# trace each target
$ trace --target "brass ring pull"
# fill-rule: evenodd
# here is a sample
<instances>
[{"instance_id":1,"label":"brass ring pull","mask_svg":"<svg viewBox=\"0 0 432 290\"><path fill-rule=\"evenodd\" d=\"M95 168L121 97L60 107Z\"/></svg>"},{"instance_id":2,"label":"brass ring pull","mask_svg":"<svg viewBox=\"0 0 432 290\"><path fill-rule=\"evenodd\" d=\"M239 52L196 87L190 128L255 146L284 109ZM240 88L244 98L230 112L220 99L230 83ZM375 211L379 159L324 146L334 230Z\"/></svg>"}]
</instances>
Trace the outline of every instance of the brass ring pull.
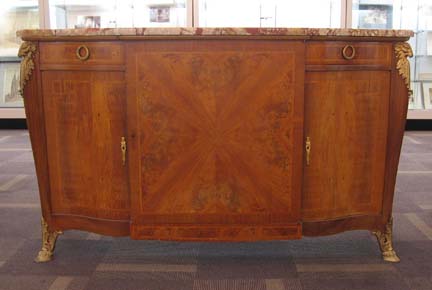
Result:
<instances>
[{"instance_id":1,"label":"brass ring pull","mask_svg":"<svg viewBox=\"0 0 432 290\"><path fill-rule=\"evenodd\" d=\"M76 51L76 55L79 60L84 61L88 60L90 56L90 52L88 47L84 45L80 45L77 49ZM82 50L84 53L85 54L81 54Z\"/></svg>"},{"instance_id":2,"label":"brass ring pull","mask_svg":"<svg viewBox=\"0 0 432 290\"><path fill-rule=\"evenodd\" d=\"M354 58L356 54L355 48L351 45L347 45L343 48L342 53L343 56L346 60L350 60ZM351 50L351 55L348 55L347 52L349 50Z\"/></svg>"}]
</instances>

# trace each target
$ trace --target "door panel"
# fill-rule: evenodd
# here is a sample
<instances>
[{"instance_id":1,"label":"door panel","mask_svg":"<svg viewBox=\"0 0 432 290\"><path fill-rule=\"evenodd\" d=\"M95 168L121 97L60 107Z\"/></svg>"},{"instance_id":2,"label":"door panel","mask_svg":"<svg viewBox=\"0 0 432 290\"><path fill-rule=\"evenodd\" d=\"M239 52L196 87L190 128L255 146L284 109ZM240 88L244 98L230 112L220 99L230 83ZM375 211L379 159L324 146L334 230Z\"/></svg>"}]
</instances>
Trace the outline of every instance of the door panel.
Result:
<instances>
[{"instance_id":1,"label":"door panel","mask_svg":"<svg viewBox=\"0 0 432 290\"><path fill-rule=\"evenodd\" d=\"M97 218L122 220L129 218L129 201L126 168L122 163L122 157L120 149L121 136L126 136L126 106L124 72L90 72L78 71L74 72L52 71L44 71L42 75L44 87L43 91L46 125L51 195L51 205L53 214L68 214L85 216Z\"/></svg>"},{"instance_id":2,"label":"door panel","mask_svg":"<svg viewBox=\"0 0 432 290\"><path fill-rule=\"evenodd\" d=\"M133 235L137 237L177 239L244 239L253 239L253 235L222 237L213 230L215 225L291 225L295 231L291 235L298 235L300 196L301 165L294 156L301 156L301 147L293 144L301 142L302 110L302 87L296 83L302 83L304 64L298 59L304 43L249 42L233 41L228 44L222 41L180 42L155 42L130 45L128 64L131 80L136 86L139 147L139 179L142 183L137 195L133 197ZM212 230L202 228L194 232L178 229L182 225L212 225ZM155 225L165 225L163 233ZM264 238L264 230L260 229L261 236L254 239ZM178 226L170 229L169 224Z\"/></svg>"},{"instance_id":3,"label":"door panel","mask_svg":"<svg viewBox=\"0 0 432 290\"><path fill-rule=\"evenodd\" d=\"M384 183L384 174L385 166L390 84L390 71L341 71L339 72L310 72L306 74L305 99L305 138L310 137L311 145L310 164L304 166L304 187L302 201L302 215L304 221L328 220L355 215L367 214L376 215L381 212Z\"/></svg>"}]
</instances>

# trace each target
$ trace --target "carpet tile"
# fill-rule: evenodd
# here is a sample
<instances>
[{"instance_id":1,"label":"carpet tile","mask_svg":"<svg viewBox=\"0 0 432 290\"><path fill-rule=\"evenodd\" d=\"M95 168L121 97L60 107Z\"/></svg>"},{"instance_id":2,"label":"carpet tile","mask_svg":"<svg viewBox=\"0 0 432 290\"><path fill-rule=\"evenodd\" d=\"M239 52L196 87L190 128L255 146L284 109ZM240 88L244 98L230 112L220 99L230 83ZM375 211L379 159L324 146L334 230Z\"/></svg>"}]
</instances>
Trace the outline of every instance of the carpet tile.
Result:
<instances>
[{"instance_id":1,"label":"carpet tile","mask_svg":"<svg viewBox=\"0 0 432 290\"><path fill-rule=\"evenodd\" d=\"M402 263L392 264L382 261L375 237L369 231L356 231L315 238L305 238L301 240L239 243L138 241L127 238L114 238L81 231L67 231L59 237L54 259L51 263L37 264L32 261L41 247L39 195L28 132L24 130L0 130L0 290L221 290L432 290L432 132L406 132L404 139L398 174L394 204L394 245Z\"/></svg>"}]
</instances>

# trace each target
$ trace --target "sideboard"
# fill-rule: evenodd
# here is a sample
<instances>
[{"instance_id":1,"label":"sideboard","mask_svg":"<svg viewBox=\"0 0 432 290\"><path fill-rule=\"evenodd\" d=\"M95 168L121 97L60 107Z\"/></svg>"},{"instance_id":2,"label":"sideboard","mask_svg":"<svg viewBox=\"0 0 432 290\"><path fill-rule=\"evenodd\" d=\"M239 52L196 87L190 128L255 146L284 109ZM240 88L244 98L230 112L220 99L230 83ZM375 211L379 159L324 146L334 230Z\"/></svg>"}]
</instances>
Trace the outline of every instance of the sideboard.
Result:
<instances>
[{"instance_id":1,"label":"sideboard","mask_svg":"<svg viewBox=\"0 0 432 290\"><path fill-rule=\"evenodd\" d=\"M384 260L394 262L400 261L392 246L392 203L410 90L409 58L413 54L407 41L413 32L404 30L209 28L126 28L119 29L25 30L17 33L24 41L18 54L22 57L20 82L34 156L42 210L42 248L35 261L42 262L51 260L57 236L64 230L76 229L114 236L129 236L134 239L193 241L243 241L299 239L303 236L328 235L350 230L370 230L376 235Z\"/></svg>"}]
</instances>

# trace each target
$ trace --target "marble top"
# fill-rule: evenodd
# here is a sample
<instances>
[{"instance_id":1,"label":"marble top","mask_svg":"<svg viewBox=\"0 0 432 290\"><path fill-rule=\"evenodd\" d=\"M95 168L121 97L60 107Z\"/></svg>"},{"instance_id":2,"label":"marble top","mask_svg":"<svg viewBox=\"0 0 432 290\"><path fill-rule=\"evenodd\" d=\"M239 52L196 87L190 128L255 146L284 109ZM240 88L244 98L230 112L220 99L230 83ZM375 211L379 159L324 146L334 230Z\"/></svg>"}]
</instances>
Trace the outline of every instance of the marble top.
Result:
<instances>
[{"instance_id":1,"label":"marble top","mask_svg":"<svg viewBox=\"0 0 432 290\"><path fill-rule=\"evenodd\" d=\"M168 36L266 36L297 36L310 37L317 36L340 37L378 37L407 38L414 35L413 31L409 30L347 29L321 28L204 28L187 28L111 28L95 29L91 28L81 29L47 29L21 30L17 32L17 36L23 39L48 38L83 37L95 36L126 37L132 36L137 37Z\"/></svg>"}]
</instances>

